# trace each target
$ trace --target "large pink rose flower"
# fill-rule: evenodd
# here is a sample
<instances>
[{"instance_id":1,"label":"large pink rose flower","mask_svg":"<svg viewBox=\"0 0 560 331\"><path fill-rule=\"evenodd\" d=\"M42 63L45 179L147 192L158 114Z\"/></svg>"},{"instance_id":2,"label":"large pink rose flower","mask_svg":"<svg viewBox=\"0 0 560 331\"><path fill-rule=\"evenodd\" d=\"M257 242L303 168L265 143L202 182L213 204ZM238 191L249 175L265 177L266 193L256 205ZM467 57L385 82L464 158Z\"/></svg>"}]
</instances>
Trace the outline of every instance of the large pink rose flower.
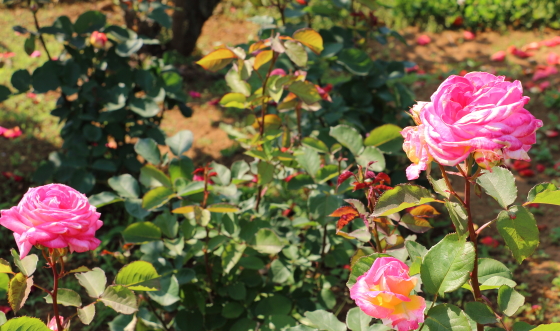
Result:
<instances>
[{"instance_id":1,"label":"large pink rose flower","mask_svg":"<svg viewBox=\"0 0 560 331\"><path fill-rule=\"evenodd\" d=\"M50 184L34 188L30 188L18 205L10 209L1 211L0 225L12 230L22 258L26 256L33 245L40 245L51 248L63 248L68 247L71 252L83 252L97 248L101 242L95 236L95 232L102 226L103 222L99 220L100 214L96 212L96 208L90 205L86 196L72 188L61 184Z\"/></svg>"},{"instance_id":2,"label":"large pink rose flower","mask_svg":"<svg viewBox=\"0 0 560 331\"><path fill-rule=\"evenodd\" d=\"M422 102L413 108L413 116L417 122L420 133L413 135L405 128L402 133L405 139L405 152L408 144L415 144L419 141L423 144L431 157L441 164L447 166L454 166L463 161L473 152L480 152L479 155L491 155L495 158L529 160L528 151L536 141L536 130L542 126L542 121L538 120L524 107L530 98L523 95L523 88L519 81L507 82L503 76L496 76L483 72L472 72L463 76L451 76L445 80L431 97L431 102ZM422 162L411 158L413 170L407 171L408 180L419 178L417 169L426 170Z\"/></svg>"},{"instance_id":3,"label":"large pink rose flower","mask_svg":"<svg viewBox=\"0 0 560 331\"><path fill-rule=\"evenodd\" d=\"M381 319L384 324L400 331L406 331L418 329L420 323L424 323L424 312L426 308L425 300L419 296L410 294L417 284L417 279L409 276L409 267L396 258L388 257L382 257L376 259L369 271L363 275L358 277L356 282L350 291L350 296L363 311L370 316Z\"/></svg>"}]
</instances>

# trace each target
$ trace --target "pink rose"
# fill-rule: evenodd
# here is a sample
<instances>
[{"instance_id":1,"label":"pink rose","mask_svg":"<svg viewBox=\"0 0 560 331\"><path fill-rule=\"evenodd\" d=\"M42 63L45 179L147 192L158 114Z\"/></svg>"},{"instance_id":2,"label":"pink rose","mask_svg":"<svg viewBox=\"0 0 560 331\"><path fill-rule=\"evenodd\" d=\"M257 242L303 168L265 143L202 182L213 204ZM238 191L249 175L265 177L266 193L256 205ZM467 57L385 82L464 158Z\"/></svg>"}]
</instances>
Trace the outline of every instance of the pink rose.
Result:
<instances>
[{"instance_id":1,"label":"pink rose","mask_svg":"<svg viewBox=\"0 0 560 331\"><path fill-rule=\"evenodd\" d=\"M101 241L95 237L95 231L101 227L103 222L99 220L100 214L96 212L96 208L90 205L86 196L72 188L61 184L50 184L34 188L30 188L16 207L1 211L0 224L13 231L22 259L26 256L33 245L40 245L50 248L62 248L69 247L70 251L83 252L97 248Z\"/></svg>"},{"instance_id":2,"label":"pink rose","mask_svg":"<svg viewBox=\"0 0 560 331\"><path fill-rule=\"evenodd\" d=\"M491 60L494 61L500 62L504 61L506 56L506 52L504 51L499 51L497 52L491 56Z\"/></svg>"},{"instance_id":3,"label":"pink rose","mask_svg":"<svg viewBox=\"0 0 560 331\"><path fill-rule=\"evenodd\" d=\"M103 49L107 45L108 39L105 33L97 32L99 31L95 31L91 34L90 39L90 43L93 47Z\"/></svg>"},{"instance_id":4,"label":"pink rose","mask_svg":"<svg viewBox=\"0 0 560 331\"><path fill-rule=\"evenodd\" d=\"M56 316L53 316L47 326L50 330L57 331L58 331L58 328L57 323L55 317ZM64 328L64 317L60 316L59 315L61 324Z\"/></svg>"},{"instance_id":5,"label":"pink rose","mask_svg":"<svg viewBox=\"0 0 560 331\"><path fill-rule=\"evenodd\" d=\"M381 319L384 324L400 331L406 331L418 329L420 323L424 323L424 312L426 308L425 300L419 296L410 294L417 284L417 278L413 278L409 276L409 267L399 260L392 257L382 257L376 259L369 271L363 275L358 277L356 282L350 291L350 296L365 313L370 316Z\"/></svg>"},{"instance_id":6,"label":"pink rose","mask_svg":"<svg viewBox=\"0 0 560 331\"><path fill-rule=\"evenodd\" d=\"M454 166L465 160L474 151L492 151L495 155L503 155L503 159L514 159L529 160L528 151L536 141L535 131L544 124L523 107L529 101L529 97L523 96L523 89L520 81L508 82L503 77L481 72L471 72L462 77L452 75L441 84L438 89L431 97L431 102L423 103L419 115L418 129L405 128L402 133L405 138L403 147L407 152L407 146L414 145L415 151L410 159L414 163L407 172L409 180L416 179L417 168L422 166L421 160L426 158L425 151L439 163L446 166ZM412 130L419 132L411 135Z\"/></svg>"},{"instance_id":7,"label":"pink rose","mask_svg":"<svg viewBox=\"0 0 560 331\"><path fill-rule=\"evenodd\" d=\"M431 42L431 38L429 36L425 35L420 35L417 39L417 44L420 45L426 45L430 43Z\"/></svg>"}]
</instances>

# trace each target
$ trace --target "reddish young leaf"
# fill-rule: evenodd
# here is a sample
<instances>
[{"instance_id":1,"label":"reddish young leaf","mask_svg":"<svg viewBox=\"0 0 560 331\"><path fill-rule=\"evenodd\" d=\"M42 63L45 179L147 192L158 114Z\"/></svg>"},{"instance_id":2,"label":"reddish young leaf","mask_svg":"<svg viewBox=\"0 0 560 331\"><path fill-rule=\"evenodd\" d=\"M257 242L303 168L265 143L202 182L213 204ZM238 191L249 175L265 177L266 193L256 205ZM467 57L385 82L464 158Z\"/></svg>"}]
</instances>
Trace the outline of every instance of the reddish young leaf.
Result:
<instances>
[{"instance_id":1,"label":"reddish young leaf","mask_svg":"<svg viewBox=\"0 0 560 331\"><path fill-rule=\"evenodd\" d=\"M340 217L340 218L337 223L337 229L339 230L341 229L351 221L360 216L358 211L351 206L345 206L341 207L336 210L331 214L328 216L335 217Z\"/></svg>"}]
</instances>

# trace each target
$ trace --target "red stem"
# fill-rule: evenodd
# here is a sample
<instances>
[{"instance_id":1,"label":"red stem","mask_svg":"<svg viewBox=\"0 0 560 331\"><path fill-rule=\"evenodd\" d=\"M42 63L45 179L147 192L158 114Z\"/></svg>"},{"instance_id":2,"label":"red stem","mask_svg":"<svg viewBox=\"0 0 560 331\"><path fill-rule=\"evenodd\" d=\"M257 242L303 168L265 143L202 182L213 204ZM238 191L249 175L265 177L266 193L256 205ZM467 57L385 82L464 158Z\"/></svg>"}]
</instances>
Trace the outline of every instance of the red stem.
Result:
<instances>
[{"instance_id":1,"label":"red stem","mask_svg":"<svg viewBox=\"0 0 560 331\"><path fill-rule=\"evenodd\" d=\"M53 292L52 290L53 307L54 315L57 326L57 330L62 331L63 331L62 325L60 319L58 308L57 299L58 284L59 276L56 267L56 262L54 258L51 253L49 264L50 263L53 273L54 281Z\"/></svg>"}]
</instances>

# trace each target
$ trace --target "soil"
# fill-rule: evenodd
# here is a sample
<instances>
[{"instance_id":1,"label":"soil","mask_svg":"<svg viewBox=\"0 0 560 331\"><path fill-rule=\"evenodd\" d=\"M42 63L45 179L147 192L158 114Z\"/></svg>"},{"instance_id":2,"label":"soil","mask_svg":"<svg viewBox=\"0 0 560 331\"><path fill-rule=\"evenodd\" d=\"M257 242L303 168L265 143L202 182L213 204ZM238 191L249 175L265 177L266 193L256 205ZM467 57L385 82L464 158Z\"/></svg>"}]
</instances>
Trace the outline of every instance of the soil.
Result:
<instances>
[{"instance_id":1,"label":"soil","mask_svg":"<svg viewBox=\"0 0 560 331\"><path fill-rule=\"evenodd\" d=\"M436 34L428 34L433 42L424 46L417 45L415 40L422 32L415 28L408 28L401 32L408 42L408 46L391 42L388 47L374 46L380 49L378 55L387 59L405 60L417 63L420 69L428 73L444 73L453 69L470 71L468 62L474 62L486 70L497 70L511 73L522 80L524 84L531 82L531 74L537 64L546 64L546 56L551 50L560 55L560 46L532 51L535 55L528 59L519 59L509 54L505 62L490 62L491 55L512 45L520 47L530 42L548 39L559 34L551 31L526 31L480 32L473 41L464 41L462 31L447 31ZM166 112L162 127L169 136L180 130L192 130L195 140L193 146L187 155L199 164L212 160L230 163L233 157L224 157L221 151L232 147L233 143L219 127L221 121L232 123L236 119L225 115L221 108L208 103L220 96L216 91L216 85L223 78L206 73L192 65L184 65L180 69L184 73L188 91L202 92L202 97L189 103L193 110L193 117L185 119L177 109ZM550 238L551 230L560 226L558 207L541 205L542 215L537 215L538 224L542 225L541 242L536 257L528 258L515 272L516 282L529 284L524 292L529 294L525 302L541 305L544 312L544 320L533 320L531 311L522 315L527 322L535 324L553 321L554 317L560 316L560 290L553 289L551 280L560 276L560 251ZM11 181L9 187L11 197L21 195L30 184L28 180L37 163L59 147L32 136L25 135L14 140L2 140L0 144L0 171L21 171L26 177L23 182L16 183ZM251 23L233 20L220 15L211 18L205 26L199 41L199 53L207 53L221 42L230 45L247 42L256 32L256 27ZM57 6L57 10L74 19L87 9L101 10L111 16L110 20L119 20L121 10L106 1L93 3L85 2ZM473 210L481 211L474 220L481 225L497 214L498 206L489 196L472 196ZM531 188L537 183L552 180L543 174L538 174L532 178L516 177L521 202ZM418 100L427 100L442 80L426 80L413 86ZM542 106L541 95L529 94L533 99L527 107L539 118L546 120L549 110ZM513 260L507 251L502 247L489 250L492 254ZM560 73L549 78L552 88L559 88ZM24 156L15 164L9 158L17 152ZM45 22L52 21L58 15L43 15ZM487 229L488 234L498 238L495 228ZM558 144L558 139L549 138L549 144ZM5 180L0 177L0 189L4 189ZM0 123L3 126L12 126L18 123ZM19 15L20 9L14 9L14 15ZM559 161L560 155L556 154L554 160ZM483 212L488 211L488 218Z\"/></svg>"}]
</instances>

